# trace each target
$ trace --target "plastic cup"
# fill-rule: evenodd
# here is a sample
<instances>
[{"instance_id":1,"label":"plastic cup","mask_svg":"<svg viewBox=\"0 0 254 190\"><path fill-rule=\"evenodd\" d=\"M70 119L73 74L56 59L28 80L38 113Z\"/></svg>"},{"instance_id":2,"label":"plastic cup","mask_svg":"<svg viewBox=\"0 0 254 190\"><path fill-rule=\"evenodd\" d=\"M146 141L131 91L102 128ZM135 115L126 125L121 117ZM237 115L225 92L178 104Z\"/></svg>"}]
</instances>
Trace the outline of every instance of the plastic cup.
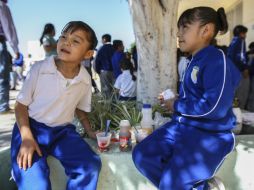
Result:
<instances>
[{"instance_id":1,"label":"plastic cup","mask_svg":"<svg viewBox=\"0 0 254 190\"><path fill-rule=\"evenodd\" d=\"M111 133L109 132L108 131L107 136L105 136L105 132L101 132L96 134L97 140L98 148L100 152L105 152L109 150L109 148L111 137Z\"/></svg>"}]
</instances>

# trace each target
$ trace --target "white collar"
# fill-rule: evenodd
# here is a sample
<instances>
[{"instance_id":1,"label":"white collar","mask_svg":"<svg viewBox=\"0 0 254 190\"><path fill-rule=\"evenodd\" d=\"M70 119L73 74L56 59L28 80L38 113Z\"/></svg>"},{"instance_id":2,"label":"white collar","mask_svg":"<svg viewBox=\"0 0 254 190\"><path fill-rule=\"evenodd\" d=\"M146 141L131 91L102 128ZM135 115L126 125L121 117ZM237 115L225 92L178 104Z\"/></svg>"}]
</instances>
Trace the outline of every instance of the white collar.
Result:
<instances>
[{"instance_id":1,"label":"white collar","mask_svg":"<svg viewBox=\"0 0 254 190\"><path fill-rule=\"evenodd\" d=\"M47 58L43 61L42 65L42 69L40 70L40 74L56 74L57 72L57 68L55 62L55 57L57 56L51 56ZM83 83L89 84L89 78L90 76L86 70L81 64L80 66L80 70L77 76L74 77L73 80L74 81L78 83L79 82L85 82Z\"/></svg>"}]
</instances>

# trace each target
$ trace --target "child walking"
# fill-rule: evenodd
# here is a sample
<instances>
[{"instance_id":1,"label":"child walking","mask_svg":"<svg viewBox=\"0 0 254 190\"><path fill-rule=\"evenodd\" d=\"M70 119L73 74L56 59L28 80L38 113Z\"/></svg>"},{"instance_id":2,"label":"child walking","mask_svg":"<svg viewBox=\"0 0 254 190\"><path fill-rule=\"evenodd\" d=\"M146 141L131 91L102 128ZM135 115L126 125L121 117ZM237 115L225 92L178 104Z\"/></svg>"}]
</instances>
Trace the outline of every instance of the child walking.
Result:
<instances>
[{"instance_id":1,"label":"child walking","mask_svg":"<svg viewBox=\"0 0 254 190\"><path fill-rule=\"evenodd\" d=\"M50 171L46 161L47 156L51 155L58 159L65 169L66 174L69 178L67 184L66 189L71 190L95 190L101 165L100 158L92 150L89 146L79 135L75 130L75 126L71 124L75 113L89 135L89 136L95 138L95 134L90 127L86 112L89 112L91 108L91 78L84 67L80 66L81 61L89 58L93 55L93 51L97 44L97 39L94 31L87 24L80 21L71 21L63 29L57 45L58 57L52 56L42 61L35 63L32 67L17 98L15 109L16 118L17 122L14 126L12 137L11 152L13 176L19 189L26 190L51 190L49 178Z\"/></svg>"},{"instance_id":2,"label":"child walking","mask_svg":"<svg viewBox=\"0 0 254 190\"><path fill-rule=\"evenodd\" d=\"M117 78L115 83L114 86L119 94L119 100L127 101L130 100L136 100L136 90L137 86L136 81L136 76L133 74L134 70L131 62L129 58L124 57L120 62L120 65L122 72Z\"/></svg>"},{"instance_id":3,"label":"child walking","mask_svg":"<svg viewBox=\"0 0 254 190\"><path fill-rule=\"evenodd\" d=\"M167 100L160 99L170 111L174 111L172 121L167 123L149 136L136 146L133 152L133 161L140 172L150 180L157 187L161 190L188 190L192 189L201 190L208 188L207 180L211 178L222 163L227 154L231 152L234 146L234 136L231 131L235 120L232 110L232 103L235 89L240 79L240 74L231 61L227 59L222 51L210 45L212 41L219 31L224 34L227 30L227 25L226 16L223 8L218 9L217 13L214 9L208 7L197 7L186 10L180 17L178 23L178 32L179 44L181 51L190 53L193 56L186 69L180 89L179 97Z\"/></svg>"}]
</instances>

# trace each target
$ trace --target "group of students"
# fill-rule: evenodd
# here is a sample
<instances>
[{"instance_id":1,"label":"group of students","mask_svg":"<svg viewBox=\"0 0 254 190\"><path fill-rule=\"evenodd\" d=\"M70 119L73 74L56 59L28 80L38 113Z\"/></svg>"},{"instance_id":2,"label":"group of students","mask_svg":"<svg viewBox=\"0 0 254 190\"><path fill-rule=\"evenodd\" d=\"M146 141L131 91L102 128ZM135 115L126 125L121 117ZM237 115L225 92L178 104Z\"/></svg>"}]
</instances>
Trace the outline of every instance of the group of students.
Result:
<instances>
[{"instance_id":1,"label":"group of students","mask_svg":"<svg viewBox=\"0 0 254 190\"><path fill-rule=\"evenodd\" d=\"M102 47L100 47L96 55L86 60L82 60L82 65L86 68L92 79L92 84L95 93L99 92L97 85L93 78L92 73L92 68L94 63L95 71L99 74L100 78L101 88L102 95L107 98L111 98L115 91L120 101L121 100L136 100L136 76L134 75L134 71L137 71L137 54L135 46L132 49L132 59L128 52L124 52L124 45L122 40L113 40L113 44L111 44L111 35L105 33L102 37ZM57 55L56 47L58 42L54 39L55 33L55 28L53 24L47 23L44 27L42 34L40 38L40 44L43 48L45 52L45 57L49 57L53 55Z\"/></svg>"},{"instance_id":2,"label":"group of students","mask_svg":"<svg viewBox=\"0 0 254 190\"><path fill-rule=\"evenodd\" d=\"M239 101L239 107L242 109L246 109L246 110L254 112L254 96L253 98L254 92L254 61L253 57L254 53L254 42L250 43L248 53L246 50L246 45L245 40L248 30L249 29L242 25L238 25L234 28L233 32L234 36L231 43L228 48L227 53L228 57L232 60L242 74L242 79L238 88L236 91L236 97Z\"/></svg>"},{"instance_id":3,"label":"group of students","mask_svg":"<svg viewBox=\"0 0 254 190\"><path fill-rule=\"evenodd\" d=\"M136 100L136 77L134 73L137 69L137 54L133 50L131 56L128 52L124 52L124 45L122 40L113 40L113 44L111 44L111 35L105 33L102 37L102 47L100 47L95 57L94 66L96 72L100 75L101 89L102 95L106 97L107 99L112 97L114 95L114 91L116 91L120 100Z\"/></svg>"},{"instance_id":4,"label":"group of students","mask_svg":"<svg viewBox=\"0 0 254 190\"><path fill-rule=\"evenodd\" d=\"M160 99L161 103L174 113L172 120L161 127L134 147L133 154L133 160L137 169L155 185L159 190L188 190L192 189L203 190L209 189L208 179L212 178L225 158L232 150L234 146L234 136L231 130L234 126L235 117L232 111L232 103L235 91L240 80L240 73L231 61L224 53L210 44L219 31L225 33L228 27L225 13L223 7L216 11L209 7L194 7L183 12L178 21L178 32L179 44L181 51L189 53L192 57L185 71L178 96L168 100ZM92 28L82 21L71 21L63 29L57 44L57 56L52 56L33 65L17 98L17 102L15 106L16 122L13 131L11 147L11 153L13 176L19 189L50 190L49 169L46 159L49 154L60 160L68 177L66 189L71 190L96 190L97 182L101 167L101 162L100 158L79 135L71 123L76 114L91 139L95 137L95 132L90 126L86 113L91 110L91 97L92 93L90 76L80 64L82 60L91 58L98 41ZM97 70L102 80L110 74L105 65Z\"/></svg>"}]
</instances>

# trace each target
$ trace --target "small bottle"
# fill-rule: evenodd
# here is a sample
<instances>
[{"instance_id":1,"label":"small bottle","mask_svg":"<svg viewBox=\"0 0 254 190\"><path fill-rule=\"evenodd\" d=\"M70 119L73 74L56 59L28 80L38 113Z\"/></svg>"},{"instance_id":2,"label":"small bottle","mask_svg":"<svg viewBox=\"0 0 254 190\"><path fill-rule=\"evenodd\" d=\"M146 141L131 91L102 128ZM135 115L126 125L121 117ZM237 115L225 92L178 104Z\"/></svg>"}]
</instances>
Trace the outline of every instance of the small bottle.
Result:
<instances>
[{"instance_id":1,"label":"small bottle","mask_svg":"<svg viewBox=\"0 0 254 190\"><path fill-rule=\"evenodd\" d=\"M142 119L140 124L141 124L142 129L146 131L149 135L150 134L153 132L153 126L152 111L151 104L143 104L142 113Z\"/></svg>"},{"instance_id":2,"label":"small bottle","mask_svg":"<svg viewBox=\"0 0 254 190\"><path fill-rule=\"evenodd\" d=\"M120 124L119 140L119 147L121 151L130 151L132 147L131 140L131 135L130 128L131 130L130 122L127 120L121 120L119 126Z\"/></svg>"}]
</instances>

